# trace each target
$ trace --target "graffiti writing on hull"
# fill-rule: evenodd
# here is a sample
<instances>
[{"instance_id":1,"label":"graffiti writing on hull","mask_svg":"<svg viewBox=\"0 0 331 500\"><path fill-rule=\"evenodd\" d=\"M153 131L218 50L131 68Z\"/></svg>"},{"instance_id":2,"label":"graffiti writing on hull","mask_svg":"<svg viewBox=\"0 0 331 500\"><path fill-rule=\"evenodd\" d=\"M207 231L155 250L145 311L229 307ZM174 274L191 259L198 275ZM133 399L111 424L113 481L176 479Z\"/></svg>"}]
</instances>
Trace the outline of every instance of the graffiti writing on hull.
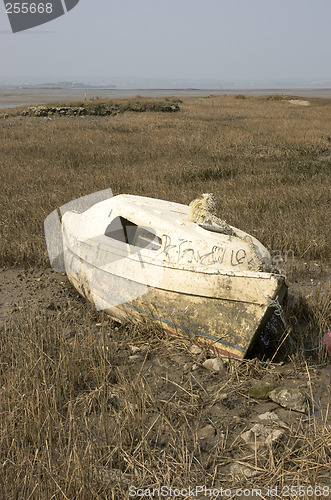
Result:
<instances>
[{"instance_id":1,"label":"graffiti writing on hull","mask_svg":"<svg viewBox=\"0 0 331 500\"><path fill-rule=\"evenodd\" d=\"M250 268L254 265L254 258L249 258L245 249L231 250L220 246L214 245L210 251L202 253L198 248L192 246L192 241L179 238L179 243L172 244L171 236L167 235L162 235L162 247L159 256L163 255L164 259L169 262L207 265L216 264L223 264L226 257L232 267L239 266L245 264Z\"/></svg>"}]
</instances>

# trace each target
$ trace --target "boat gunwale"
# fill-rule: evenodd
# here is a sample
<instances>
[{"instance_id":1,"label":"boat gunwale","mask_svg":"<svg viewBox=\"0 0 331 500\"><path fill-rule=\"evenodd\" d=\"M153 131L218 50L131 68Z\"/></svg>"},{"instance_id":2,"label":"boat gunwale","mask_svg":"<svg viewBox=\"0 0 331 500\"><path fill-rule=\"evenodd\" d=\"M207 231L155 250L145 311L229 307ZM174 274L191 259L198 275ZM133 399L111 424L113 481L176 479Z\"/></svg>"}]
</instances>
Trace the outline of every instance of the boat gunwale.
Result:
<instances>
[{"instance_id":1,"label":"boat gunwale","mask_svg":"<svg viewBox=\"0 0 331 500\"><path fill-rule=\"evenodd\" d=\"M203 236L208 232L208 238L212 240L217 244L218 242L217 235L222 235L226 244L231 243L234 238L242 241L242 237L247 235L263 246L256 238L243 231L235 226L229 225L232 230L239 234L227 234L223 232L221 228L215 226L214 230L210 230L202 225L192 221L188 218L189 205L133 195L120 194L109 199L97 203L82 213L71 209L62 216L61 222L68 224L66 217L71 214L77 216L82 216L93 209L98 205L104 204L107 202L113 202L114 206L109 208L119 211L115 215L127 218L133 223L139 226L155 231L155 223L161 225L162 239L166 236L170 236L169 230L174 230L174 225L179 226L181 231L189 238L193 236L192 243L197 243L199 240L204 241L204 238L196 238L196 231ZM169 207L160 210L157 202L161 202L161 205L173 205L173 207L182 207L181 211L177 209L173 210ZM170 211L184 217L180 220L176 219L169 220L168 215ZM150 220L150 210L157 214L155 221ZM134 212L138 205L143 214ZM123 199L127 203L120 205L120 211L118 206ZM141 201L146 199L147 203ZM103 236L102 232L99 236Z\"/></svg>"}]
</instances>

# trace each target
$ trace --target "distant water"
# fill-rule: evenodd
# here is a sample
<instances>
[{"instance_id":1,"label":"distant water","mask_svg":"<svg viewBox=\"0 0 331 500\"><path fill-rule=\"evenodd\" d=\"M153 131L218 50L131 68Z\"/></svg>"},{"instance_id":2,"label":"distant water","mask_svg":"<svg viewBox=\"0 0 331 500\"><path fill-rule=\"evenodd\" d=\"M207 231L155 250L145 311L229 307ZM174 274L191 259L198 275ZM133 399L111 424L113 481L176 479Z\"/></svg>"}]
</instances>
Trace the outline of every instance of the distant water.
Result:
<instances>
[{"instance_id":1,"label":"distant water","mask_svg":"<svg viewBox=\"0 0 331 500\"><path fill-rule=\"evenodd\" d=\"M0 89L0 108L11 108L21 106L40 104L44 104L50 102L68 102L78 100L84 100L86 94L87 100L94 97L107 98L125 98L138 96L147 97L178 97L218 95L233 95L242 94L254 96L272 95L276 94L310 98L316 97L331 98L331 89L234 89L163 89L82 89L65 89L43 88L41 89Z\"/></svg>"}]
</instances>

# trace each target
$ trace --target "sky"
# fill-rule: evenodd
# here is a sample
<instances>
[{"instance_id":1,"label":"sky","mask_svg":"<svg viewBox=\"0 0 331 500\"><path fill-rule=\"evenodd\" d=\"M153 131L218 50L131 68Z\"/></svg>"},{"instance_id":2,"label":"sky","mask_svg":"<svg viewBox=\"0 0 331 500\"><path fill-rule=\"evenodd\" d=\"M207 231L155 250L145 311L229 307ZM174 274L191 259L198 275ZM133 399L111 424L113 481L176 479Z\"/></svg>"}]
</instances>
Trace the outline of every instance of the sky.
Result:
<instances>
[{"instance_id":1,"label":"sky","mask_svg":"<svg viewBox=\"0 0 331 500\"><path fill-rule=\"evenodd\" d=\"M3 0L0 0L0 81L18 78L46 81L76 80L81 78L110 81L114 78L205 80L215 80L231 82L250 81L305 81L309 82L328 81L331 85L331 0L80 0L78 5L64 15L41 26L12 34Z\"/></svg>"}]
</instances>

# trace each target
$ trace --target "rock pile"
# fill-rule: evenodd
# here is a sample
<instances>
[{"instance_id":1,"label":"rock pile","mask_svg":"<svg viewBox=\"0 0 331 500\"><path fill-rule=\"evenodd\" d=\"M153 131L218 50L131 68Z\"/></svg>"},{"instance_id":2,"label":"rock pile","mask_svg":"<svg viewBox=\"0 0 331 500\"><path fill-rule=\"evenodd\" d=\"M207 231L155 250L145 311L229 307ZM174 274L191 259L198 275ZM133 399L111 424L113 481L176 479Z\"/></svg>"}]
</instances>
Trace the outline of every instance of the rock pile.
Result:
<instances>
[{"instance_id":1,"label":"rock pile","mask_svg":"<svg viewBox=\"0 0 331 500\"><path fill-rule=\"evenodd\" d=\"M162 106L161 111L164 112L176 112L180 110L180 109L178 104L172 104L170 105L166 105Z\"/></svg>"},{"instance_id":2,"label":"rock pile","mask_svg":"<svg viewBox=\"0 0 331 500\"><path fill-rule=\"evenodd\" d=\"M23 111L22 114L24 116L28 116L45 117L55 115L65 116L66 115L77 116L88 115L87 110L83 107L75 107L65 106L57 107L39 106L34 107L30 107Z\"/></svg>"},{"instance_id":3,"label":"rock pile","mask_svg":"<svg viewBox=\"0 0 331 500\"><path fill-rule=\"evenodd\" d=\"M70 106L31 106L22 112L22 116L26 116L47 117L56 115L63 116L83 116L87 115L98 116L116 116L117 114L127 112L125 111L140 112L152 111L159 112L176 112L180 110L179 105L176 103L169 104L159 103L138 103L140 102L116 103L87 103L86 105Z\"/></svg>"}]
</instances>

